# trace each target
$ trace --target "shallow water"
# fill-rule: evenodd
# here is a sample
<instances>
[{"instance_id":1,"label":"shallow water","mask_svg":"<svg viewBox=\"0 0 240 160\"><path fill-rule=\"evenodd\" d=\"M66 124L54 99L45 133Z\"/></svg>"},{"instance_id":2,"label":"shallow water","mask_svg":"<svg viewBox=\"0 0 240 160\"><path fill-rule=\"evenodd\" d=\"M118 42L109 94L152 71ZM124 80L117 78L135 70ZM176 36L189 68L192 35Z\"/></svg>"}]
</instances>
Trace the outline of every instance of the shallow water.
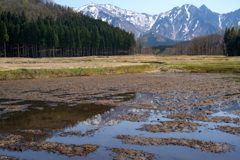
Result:
<instances>
[{"instance_id":1,"label":"shallow water","mask_svg":"<svg viewBox=\"0 0 240 160\"><path fill-rule=\"evenodd\" d=\"M141 92L127 92L127 93L105 96L94 95L93 99L97 99L127 101L134 105L147 104L155 104L156 102L167 101L179 98L180 102L165 104L167 105L155 105L154 109L142 109L132 108L125 106L108 106L97 104L66 103L60 102L38 101L10 99L0 99L0 134L19 134L25 137L29 141L41 142L43 141L77 145L90 144L101 146L94 152L82 157L69 157L45 151L34 151L30 150L16 151L11 151L8 149L0 149L0 154L3 155L18 157L22 159L108 159L112 159L111 152L107 148L121 148L139 150L143 150L155 154L155 159L194 159L198 160L205 159L240 159L240 136L222 132L216 129L216 125L239 127L239 124L225 123L216 123L212 122L192 121L205 125L198 128L195 132L187 133L183 132L157 133L136 130L146 124L159 124L159 121L173 121L165 117L168 115L181 112L196 113L200 114L204 111L209 110L206 105L200 110L188 105L188 110L174 109L176 110L155 110L158 108L179 104L186 104L193 101L197 102L212 99L219 98L219 96L213 97L203 97L199 98L199 95L190 95L185 92L180 92L180 97L168 98L163 97L176 94L177 93L165 93L165 94ZM195 139L204 141L221 142L228 143L234 146L234 151L223 153L213 153L190 148L186 147L169 145L167 146L146 146L123 144L121 140L114 138L118 135L127 135L143 137L172 138L178 138ZM212 104L210 109L212 113L208 116L222 116L234 118L240 118L239 115L231 114L231 111L240 110L240 101L235 100L229 101L217 101ZM144 116L146 112L151 113L146 122L133 122L117 119L131 113ZM61 138L60 133L72 131L81 131L82 133L94 129L98 129L94 133L84 137L71 135ZM43 135L23 132L30 129L35 130L45 130L47 133ZM10 106L25 106L22 110L14 111L6 111L5 108ZM181 99L188 97L182 102Z\"/></svg>"}]
</instances>

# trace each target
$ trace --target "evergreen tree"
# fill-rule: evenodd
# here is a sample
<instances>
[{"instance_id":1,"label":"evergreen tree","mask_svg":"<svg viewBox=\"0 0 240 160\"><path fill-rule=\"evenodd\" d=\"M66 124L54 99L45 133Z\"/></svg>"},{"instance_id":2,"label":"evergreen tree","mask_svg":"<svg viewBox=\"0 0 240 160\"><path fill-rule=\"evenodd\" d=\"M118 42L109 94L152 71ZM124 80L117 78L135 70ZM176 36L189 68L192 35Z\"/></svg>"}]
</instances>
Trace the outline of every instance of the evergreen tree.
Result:
<instances>
[{"instance_id":1,"label":"evergreen tree","mask_svg":"<svg viewBox=\"0 0 240 160\"><path fill-rule=\"evenodd\" d=\"M1 20L0 25L0 43L3 43L4 47L4 55L6 58L6 42L10 41L9 40L9 37L7 29L5 22L2 22Z\"/></svg>"}]
</instances>

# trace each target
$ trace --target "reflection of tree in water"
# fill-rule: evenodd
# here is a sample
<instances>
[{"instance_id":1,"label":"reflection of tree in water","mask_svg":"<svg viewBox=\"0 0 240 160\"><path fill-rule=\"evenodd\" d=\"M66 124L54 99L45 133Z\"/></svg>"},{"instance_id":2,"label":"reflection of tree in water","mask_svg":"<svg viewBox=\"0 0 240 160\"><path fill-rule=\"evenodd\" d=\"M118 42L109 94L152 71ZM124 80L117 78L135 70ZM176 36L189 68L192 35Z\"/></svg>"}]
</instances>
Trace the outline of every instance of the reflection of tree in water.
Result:
<instances>
[{"instance_id":1,"label":"reflection of tree in water","mask_svg":"<svg viewBox=\"0 0 240 160\"><path fill-rule=\"evenodd\" d=\"M29 139L34 139L43 140L49 137L51 133L54 134L54 131L59 131L60 129L64 129L70 126L74 126L78 123L94 116L95 115L102 114L114 107L112 106L107 106L96 104L81 104L71 105L67 103L57 103L51 104L50 102L38 101L23 101L18 103L14 103L14 105L19 105L32 104L27 109L27 111L23 111L9 112L2 115L0 121L0 133L16 133L16 130L20 134ZM41 130L49 134L32 134L34 133L19 132L22 130Z\"/></svg>"}]
</instances>

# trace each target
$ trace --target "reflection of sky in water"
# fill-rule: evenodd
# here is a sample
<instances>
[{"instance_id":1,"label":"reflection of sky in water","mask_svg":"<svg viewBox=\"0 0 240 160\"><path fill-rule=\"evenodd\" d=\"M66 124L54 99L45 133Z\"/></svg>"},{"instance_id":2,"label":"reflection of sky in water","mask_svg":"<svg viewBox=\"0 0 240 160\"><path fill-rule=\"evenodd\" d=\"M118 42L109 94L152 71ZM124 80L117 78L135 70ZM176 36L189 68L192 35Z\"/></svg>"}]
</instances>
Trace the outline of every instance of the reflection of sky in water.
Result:
<instances>
[{"instance_id":1,"label":"reflection of sky in water","mask_svg":"<svg viewBox=\"0 0 240 160\"><path fill-rule=\"evenodd\" d=\"M221 116L235 118L240 118L240 116L232 114L227 113L229 112L220 111L218 112L217 112L211 115L212 116Z\"/></svg>"}]
</instances>

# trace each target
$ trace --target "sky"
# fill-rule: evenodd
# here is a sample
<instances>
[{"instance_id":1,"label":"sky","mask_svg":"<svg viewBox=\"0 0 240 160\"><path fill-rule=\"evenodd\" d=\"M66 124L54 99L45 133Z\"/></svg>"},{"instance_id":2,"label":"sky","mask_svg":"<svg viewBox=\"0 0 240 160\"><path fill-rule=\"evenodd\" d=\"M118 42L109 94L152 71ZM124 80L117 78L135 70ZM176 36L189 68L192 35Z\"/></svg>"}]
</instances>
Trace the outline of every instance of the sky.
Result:
<instances>
[{"instance_id":1,"label":"sky","mask_svg":"<svg viewBox=\"0 0 240 160\"><path fill-rule=\"evenodd\" d=\"M181 6L185 4L192 4L198 7L199 7L203 4L204 4L210 9L213 11L221 14L226 13L240 9L240 0L52 0L56 3L65 6L73 7L77 7L77 8L91 3L102 4L111 4L123 9L134 11L140 13L146 13L151 15L163 13L170 10L175 7L177 6Z\"/></svg>"}]
</instances>

